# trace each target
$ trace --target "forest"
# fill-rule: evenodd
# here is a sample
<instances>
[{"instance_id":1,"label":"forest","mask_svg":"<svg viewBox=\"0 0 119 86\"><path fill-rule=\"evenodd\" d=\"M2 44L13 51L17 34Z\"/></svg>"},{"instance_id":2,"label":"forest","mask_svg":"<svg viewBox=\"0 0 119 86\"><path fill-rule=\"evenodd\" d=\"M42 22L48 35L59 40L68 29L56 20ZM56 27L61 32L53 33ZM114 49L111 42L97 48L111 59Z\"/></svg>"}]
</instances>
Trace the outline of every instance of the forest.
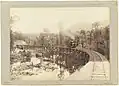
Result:
<instances>
[{"instance_id":1,"label":"forest","mask_svg":"<svg viewBox=\"0 0 119 86\"><path fill-rule=\"evenodd\" d=\"M13 48L14 42L17 40L21 40L25 41L28 45L31 45L36 46L34 45L48 47L59 46L59 45L63 47L75 48L76 47L80 45L81 45L82 48L85 48L92 49L102 54L109 60L109 26L108 26L101 28L97 28L99 27L99 23L95 22L93 25L94 29L90 30L91 31L86 31L82 29L79 31L76 32L79 33L75 35L73 40L71 37L67 36L66 35L61 33L57 34L45 32L44 33L40 33L38 37L37 35L36 38L32 39L31 39L27 36L24 35L24 34L16 32L12 32L14 31L10 30L10 45L12 50Z\"/></svg>"}]
</instances>

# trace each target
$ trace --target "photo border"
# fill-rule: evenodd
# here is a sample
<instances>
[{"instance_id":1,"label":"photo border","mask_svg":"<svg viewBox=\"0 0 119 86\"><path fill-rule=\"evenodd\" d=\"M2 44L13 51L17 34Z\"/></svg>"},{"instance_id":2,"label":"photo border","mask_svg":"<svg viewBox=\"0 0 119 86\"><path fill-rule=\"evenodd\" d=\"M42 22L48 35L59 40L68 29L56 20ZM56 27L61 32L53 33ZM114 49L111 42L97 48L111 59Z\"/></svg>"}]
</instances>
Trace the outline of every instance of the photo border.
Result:
<instances>
[{"instance_id":1,"label":"photo border","mask_svg":"<svg viewBox=\"0 0 119 86\"><path fill-rule=\"evenodd\" d=\"M1 9L2 7L1 13L2 17L1 15L1 49L1 83L4 85L39 85L84 85L93 85L91 84L99 85L97 84L104 85L117 85L118 83L118 46L118 19L117 2L115 1L80 1L9 1L2 1L1 4ZM101 80L74 80L60 81L56 80L50 81L51 80L39 81L30 81L22 80L10 81L10 77L9 79L10 73L10 32L8 28L9 28L9 24L10 8L25 8L27 7L62 7L108 7L110 10L110 67L111 65L110 72L110 79L109 81Z\"/></svg>"}]
</instances>

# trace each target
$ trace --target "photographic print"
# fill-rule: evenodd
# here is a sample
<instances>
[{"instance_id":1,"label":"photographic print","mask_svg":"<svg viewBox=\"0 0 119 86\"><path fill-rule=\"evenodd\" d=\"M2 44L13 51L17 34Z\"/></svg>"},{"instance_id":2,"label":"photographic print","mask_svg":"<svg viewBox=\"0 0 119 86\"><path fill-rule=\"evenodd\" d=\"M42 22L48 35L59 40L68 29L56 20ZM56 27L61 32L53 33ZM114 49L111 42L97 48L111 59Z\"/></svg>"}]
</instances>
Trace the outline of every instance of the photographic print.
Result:
<instances>
[{"instance_id":1,"label":"photographic print","mask_svg":"<svg viewBox=\"0 0 119 86\"><path fill-rule=\"evenodd\" d=\"M64 8L66 7L59 8L61 7L57 7L51 8L53 7L46 8L40 7L38 8L10 8L10 62L10 66L11 80L109 80L110 78L110 57L109 53L110 47L109 48L110 42L109 43L110 32L110 11L108 7L70 7Z\"/></svg>"},{"instance_id":2,"label":"photographic print","mask_svg":"<svg viewBox=\"0 0 119 86\"><path fill-rule=\"evenodd\" d=\"M117 50L118 52L117 45L117 37L118 33L117 24L117 2L82 2L74 1L76 2L70 1L72 2L2 2L2 28L1 32L2 36L2 50L1 54L2 54L1 60L2 68L1 72L2 74L2 84L13 85L85 85L90 85L94 84L96 85L101 84L99 85L112 84L117 84L118 77L117 70Z\"/></svg>"}]
</instances>

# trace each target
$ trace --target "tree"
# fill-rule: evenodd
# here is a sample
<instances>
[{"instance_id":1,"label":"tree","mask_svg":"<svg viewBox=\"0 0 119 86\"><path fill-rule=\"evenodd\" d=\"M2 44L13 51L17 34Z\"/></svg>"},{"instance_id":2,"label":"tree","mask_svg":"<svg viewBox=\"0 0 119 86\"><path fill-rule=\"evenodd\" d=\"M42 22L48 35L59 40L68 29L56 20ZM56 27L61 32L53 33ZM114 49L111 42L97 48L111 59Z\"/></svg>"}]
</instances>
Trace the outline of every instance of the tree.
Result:
<instances>
[{"instance_id":1,"label":"tree","mask_svg":"<svg viewBox=\"0 0 119 86\"><path fill-rule=\"evenodd\" d=\"M109 26L107 26L103 29L105 29L104 39L107 40L109 40Z\"/></svg>"},{"instance_id":2,"label":"tree","mask_svg":"<svg viewBox=\"0 0 119 86\"><path fill-rule=\"evenodd\" d=\"M105 46L105 54L107 59L110 60L109 55L109 26L107 26L103 29L105 30L104 34Z\"/></svg>"},{"instance_id":3,"label":"tree","mask_svg":"<svg viewBox=\"0 0 119 86\"><path fill-rule=\"evenodd\" d=\"M10 17L10 50L14 49L13 48L13 42L14 44L13 39L13 33L12 29L13 19L14 18Z\"/></svg>"},{"instance_id":4,"label":"tree","mask_svg":"<svg viewBox=\"0 0 119 86\"><path fill-rule=\"evenodd\" d=\"M81 30L80 32L81 40L82 47L84 47L84 43L86 42L86 34L85 30Z\"/></svg>"},{"instance_id":5,"label":"tree","mask_svg":"<svg viewBox=\"0 0 119 86\"><path fill-rule=\"evenodd\" d=\"M76 34L75 39L76 43L79 44L79 39L81 38L77 35Z\"/></svg>"},{"instance_id":6,"label":"tree","mask_svg":"<svg viewBox=\"0 0 119 86\"><path fill-rule=\"evenodd\" d=\"M11 29L10 30L10 51L12 51L14 42L13 37L13 33Z\"/></svg>"},{"instance_id":7,"label":"tree","mask_svg":"<svg viewBox=\"0 0 119 86\"><path fill-rule=\"evenodd\" d=\"M70 37L66 36L65 39L65 44L67 47L71 47L71 43L72 39Z\"/></svg>"},{"instance_id":8,"label":"tree","mask_svg":"<svg viewBox=\"0 0 119 86\"><path fill-rule=\"evenodd\" d=\"M87 43L91 45L91 31L87 31L86 36L87 34Z\"/></svg>"},{"instance_id":9,"label":"tree","mask_svg":"<svg viewBox=\"0 0 119 86\"><path fill-rule=\"evenodd\" d=\"M13 48L14 42L14 37L12 29L13 25L15 21L19 20L19 17L16 15L12 15L10 18L10 52Z\"/></svg>"},{"instance_id":10,"label":"tree","mask_svg":"<svg viewBox=\"0 0 119 86\"><path fill-rule=\"evenodd\" d=\"M24 34L17 32L13 32L14 40L24 40L24 42L26 37L22 35Z\"/></svg>"},{"instance_id":11,"label":"tree","mask_svg":"<svg viewBox=\"0 0 119 86\"><path fill-rule=\"evenodd\" d=\"M40 40L39 38L40 45L44 46L45 37L42 35L39 36Z\"/></svg>"},{"instance_id":12,"label":"tree","mask_svg":"<svg viewBox=\"0 0 119 86\"><path fill-rule=\"evenodd\" d=\"M100 24L99 22L96 22L92 24L92 26L95 30L94 31L94 40L96 43L96 49L98 52L98 47L100 36L100 32L99 28Z\"/></svg>"},{"instance_id":13,"label":"tree","mask_svg":"<svg viewBox=\"0 0 119 86\"><path fill-rule=\"evenodd\" d=\"M95 22L92 24L92 28L97 29L99 28L100 24L99 22Z\"/></svg>"}]
</instances>

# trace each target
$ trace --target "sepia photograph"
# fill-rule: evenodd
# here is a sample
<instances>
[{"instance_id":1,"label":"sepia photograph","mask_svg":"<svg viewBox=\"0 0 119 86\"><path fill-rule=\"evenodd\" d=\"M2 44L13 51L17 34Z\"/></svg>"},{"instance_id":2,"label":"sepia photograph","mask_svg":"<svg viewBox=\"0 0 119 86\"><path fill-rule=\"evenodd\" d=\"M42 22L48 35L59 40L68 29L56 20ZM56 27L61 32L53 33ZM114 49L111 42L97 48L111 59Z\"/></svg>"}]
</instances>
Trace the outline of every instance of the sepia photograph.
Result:
<instances>
[{"instance_id":1,"label":"sepia photograph","mask_svg":"<svg viewBox=\"0 0 119 86\"><path fill-rule=\"evenodd\" d=\"M110 80L110 53L109 55L110 49L110 9L107 7L39 7L37 8L10 8L10 29L9 27L10 33L10 79L13 80Z\"/></svg>"}]
</instances>

